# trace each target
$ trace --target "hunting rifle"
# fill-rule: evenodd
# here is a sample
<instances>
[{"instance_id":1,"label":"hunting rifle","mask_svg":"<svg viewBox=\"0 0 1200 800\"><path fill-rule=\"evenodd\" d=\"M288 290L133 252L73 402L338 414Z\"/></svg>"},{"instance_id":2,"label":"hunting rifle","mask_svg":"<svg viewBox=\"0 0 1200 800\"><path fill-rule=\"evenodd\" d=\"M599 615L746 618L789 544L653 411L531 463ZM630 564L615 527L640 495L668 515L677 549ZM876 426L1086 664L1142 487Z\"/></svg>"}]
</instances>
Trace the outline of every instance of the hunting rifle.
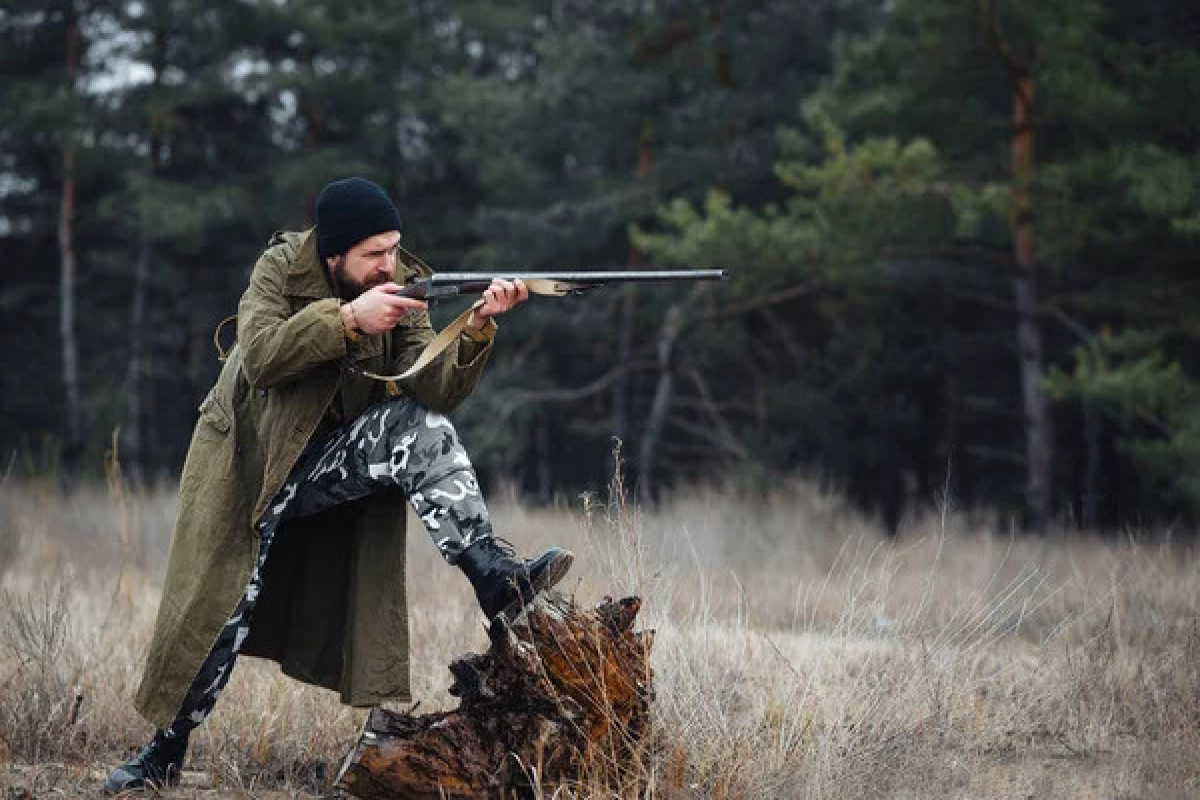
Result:
<instances>
[{"instance_id":1,"label":"hunting rifle","mask_svg":"<svg viewBox=\"0 0 1200 800\"><path fill-rule=\"evenodd\" d=\"M578 295L612 283L698 280L724 280L727 276L724 269L704 269L698 270L561 272L524 272L437 273L414 280L395 293L402 296L431 301L481 293L488 288L494 279L522 280L532 294L553 296Z\"/></svg>"},{"instance_id":2,"label":"hunting rifle","mask_svg":"<svg viewBox=\"0 0 1200 800\"><path fill-rule=\"evenodd\" d=\"M436 273L415 280L399 288L393 294L434 302L463 295L473 295L485 291L495 279L522 280L531 294L555 296L578 295L611 283L695 280L724 280L727 276L723 269L701 270L561 272L530 272ZM344 367L352 372L389 383L389 394L398 391L396 383L414 375L439 356L464 331L471 309L467 310L443 329L429 342L413 364L400 375L383 375L368 371L347 362Z\"/></svg>"}]
</instances>

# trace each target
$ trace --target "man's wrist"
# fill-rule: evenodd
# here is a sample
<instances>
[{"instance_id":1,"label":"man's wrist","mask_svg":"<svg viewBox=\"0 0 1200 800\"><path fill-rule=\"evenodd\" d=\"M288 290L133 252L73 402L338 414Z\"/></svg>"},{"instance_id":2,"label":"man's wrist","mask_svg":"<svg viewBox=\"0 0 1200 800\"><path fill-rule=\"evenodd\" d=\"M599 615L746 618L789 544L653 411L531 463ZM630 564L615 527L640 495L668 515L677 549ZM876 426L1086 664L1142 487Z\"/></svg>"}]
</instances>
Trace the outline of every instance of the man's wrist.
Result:
<instances>
[{"instance_id":1,"label":"man's wrist","mask_svg":"<svg viewBox=\"0 0 1200 800\"><path fill-rule=\"evenodd\" d=\"M340 314L344 327L347 339L352 342L356 341L361 337L362 333L353 303L345 303L339 307Z\"/></svg>"}]
</instances>

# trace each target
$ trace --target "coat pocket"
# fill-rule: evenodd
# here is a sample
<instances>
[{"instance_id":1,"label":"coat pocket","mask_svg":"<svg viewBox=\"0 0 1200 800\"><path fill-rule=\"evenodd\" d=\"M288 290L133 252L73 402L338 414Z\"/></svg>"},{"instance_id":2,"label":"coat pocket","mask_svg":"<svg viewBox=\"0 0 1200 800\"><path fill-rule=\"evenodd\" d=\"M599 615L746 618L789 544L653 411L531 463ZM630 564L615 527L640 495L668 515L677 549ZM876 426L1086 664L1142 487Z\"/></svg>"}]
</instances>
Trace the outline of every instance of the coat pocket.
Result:
<instances>
[{"instance_id":1,"label":"coat pocket","mask_svg":"<svg viewBox=\"0 0 1200 800\"><path fill-rule=\"evenodd\" d=\"M229 433L232 427L232 418L228 409L214 391L210 393L200 405L198 427L206 425L223 435Z\"/></svg>"}]
</instances>

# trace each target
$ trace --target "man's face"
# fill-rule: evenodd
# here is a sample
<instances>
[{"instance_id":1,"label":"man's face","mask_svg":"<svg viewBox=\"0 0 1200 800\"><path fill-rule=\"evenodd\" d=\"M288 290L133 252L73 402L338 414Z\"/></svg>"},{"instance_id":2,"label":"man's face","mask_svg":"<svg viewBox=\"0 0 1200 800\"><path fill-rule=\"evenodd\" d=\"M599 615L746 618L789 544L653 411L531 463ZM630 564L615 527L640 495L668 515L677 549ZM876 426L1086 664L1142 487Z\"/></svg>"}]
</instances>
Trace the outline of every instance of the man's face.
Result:
<instances>
[{"instance_id":1,"label":"man's face","mask_svg":"<svg viewBox=\"0 0 1200 800\"><path fill-rule=\"evenodd\" d=\"M358 243L343 255L330 257L328 261L330 272L343 299L353 299L372 287L394 280L398 247L401 237L397 230L374 235Z\"/></svg>"}]
</instances>

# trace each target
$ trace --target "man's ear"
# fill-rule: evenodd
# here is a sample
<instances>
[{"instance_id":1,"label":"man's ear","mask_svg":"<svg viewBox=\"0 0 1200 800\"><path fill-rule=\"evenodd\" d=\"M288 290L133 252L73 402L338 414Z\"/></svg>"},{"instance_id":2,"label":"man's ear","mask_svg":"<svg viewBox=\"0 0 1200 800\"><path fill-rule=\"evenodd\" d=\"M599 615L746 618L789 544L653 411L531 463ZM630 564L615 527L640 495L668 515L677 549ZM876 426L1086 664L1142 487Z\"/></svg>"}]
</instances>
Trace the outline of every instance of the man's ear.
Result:
<instances>
[{"instance_id":1,"label":"man's ear","mask_svg":"<svg viewBox=\"0 0 1200 800\"><path fill-rule=\"evenodd\" d=\"M340 264L343 257L342 255L334 255L332 256L327 256L325 260L327 267L331 270L336 267Z\"/></svg>"}]
</instances>

